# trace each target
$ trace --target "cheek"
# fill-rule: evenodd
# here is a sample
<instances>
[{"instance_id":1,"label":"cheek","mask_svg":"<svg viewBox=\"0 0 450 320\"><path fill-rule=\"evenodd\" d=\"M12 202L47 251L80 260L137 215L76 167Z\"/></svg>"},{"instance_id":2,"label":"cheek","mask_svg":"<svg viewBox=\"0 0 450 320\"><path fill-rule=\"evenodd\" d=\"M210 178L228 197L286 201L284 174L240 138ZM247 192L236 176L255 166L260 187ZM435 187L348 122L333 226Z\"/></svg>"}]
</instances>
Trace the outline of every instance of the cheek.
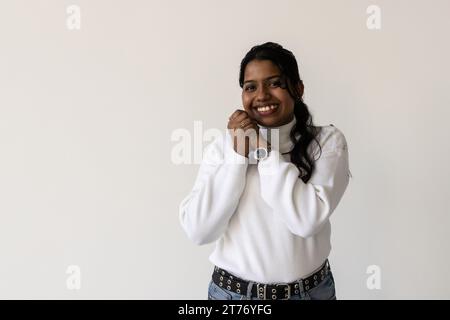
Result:
<instances>
[{"instance_id":1,"label":"cheek","mask_svg":"<svg viewBox=\"0 0 450 320\"><path fill-rule=\"evenodd\" d=\"M247 96L243 95L242 96L242 103L245 109L249 109L251 105L251 98L250 100Z\"/></svg>"},{"instance_id":2,"label":"cheek","mask_svg":"<svg viewBox=\"0 0 450 320\"><path fill-rule=\"evenodd\" d=\"M282 102L285 108L286 109L290 110L293 109L294 105L294 103L293 99L289 97L283 96Z\"/></svg>"}]
</instances>

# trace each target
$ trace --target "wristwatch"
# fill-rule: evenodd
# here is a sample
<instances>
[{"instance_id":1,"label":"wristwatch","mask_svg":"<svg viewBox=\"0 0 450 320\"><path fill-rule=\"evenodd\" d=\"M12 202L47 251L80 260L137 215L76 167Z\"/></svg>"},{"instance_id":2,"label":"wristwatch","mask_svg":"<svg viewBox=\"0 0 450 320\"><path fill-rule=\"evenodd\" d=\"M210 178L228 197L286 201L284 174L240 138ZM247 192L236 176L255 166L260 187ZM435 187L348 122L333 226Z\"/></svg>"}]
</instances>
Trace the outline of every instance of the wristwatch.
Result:
<instances>
[{"instance_id":1,"label":"wristwatch","mask_svg":"<svg viewBox=\"0 0 450 320\"><path fill-rule=\"evenodd\" d=\"M260 148L255 149L254 154L255 159L259 161L260 161L267 158L268 157L271 150L271 147L269 146L267 146L267 148L260 147Z\"/></svg>"}]
</instances>

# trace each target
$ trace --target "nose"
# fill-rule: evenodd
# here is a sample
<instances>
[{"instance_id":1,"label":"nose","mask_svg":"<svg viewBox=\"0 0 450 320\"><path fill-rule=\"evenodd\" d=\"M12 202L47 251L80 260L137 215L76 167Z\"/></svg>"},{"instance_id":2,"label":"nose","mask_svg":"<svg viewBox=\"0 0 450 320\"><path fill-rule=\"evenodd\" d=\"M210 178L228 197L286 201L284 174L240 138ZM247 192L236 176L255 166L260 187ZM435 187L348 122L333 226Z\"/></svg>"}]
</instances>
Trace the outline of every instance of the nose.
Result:
<instances>
[{"instance_id":1,"label":"nose","mask_svg":"<svg viewBox=\"0 0 450 320\"><path fill-rule=\"evenodd\" d=\"M268 100L270 99L270 95L269 91L266 87L265 85L262 85L258 87L256 94L256 99L258 102Z\"/></svg>"}]
</instances>

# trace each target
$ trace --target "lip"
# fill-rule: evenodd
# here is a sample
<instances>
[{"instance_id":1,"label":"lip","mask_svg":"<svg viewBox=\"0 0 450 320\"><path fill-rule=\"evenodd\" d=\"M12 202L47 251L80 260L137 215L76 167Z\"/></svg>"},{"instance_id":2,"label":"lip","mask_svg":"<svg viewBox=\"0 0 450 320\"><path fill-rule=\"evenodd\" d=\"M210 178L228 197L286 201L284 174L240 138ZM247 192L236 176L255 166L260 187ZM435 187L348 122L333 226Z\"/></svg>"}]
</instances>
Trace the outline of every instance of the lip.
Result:
<instances>
[{"instance_id":1,"label":"lip","mask_svg":"<svg viewBox=\"0 0 450 320\"><path fill-rule=\"evenodd\" d=\"M280 108L280 104L276 103L269 103L264 105L264 106L271 105L275 105L279 106L275 109L269 109L271 110L261 112L256 109L260 106L258 106L254 107L255 111L258 115L263 116L263 117L271 115L277 112Z\"/></svg>"}]
</instances>

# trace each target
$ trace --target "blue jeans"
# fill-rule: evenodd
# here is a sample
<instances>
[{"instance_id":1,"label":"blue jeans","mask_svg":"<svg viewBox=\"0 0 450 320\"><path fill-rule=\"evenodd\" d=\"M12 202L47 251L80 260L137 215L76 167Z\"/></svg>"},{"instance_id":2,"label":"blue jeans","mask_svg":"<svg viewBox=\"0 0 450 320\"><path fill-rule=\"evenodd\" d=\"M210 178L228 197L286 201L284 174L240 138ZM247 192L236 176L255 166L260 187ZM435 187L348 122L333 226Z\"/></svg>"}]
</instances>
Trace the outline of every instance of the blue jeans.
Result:
<instances>
[{"instance_id":1,"label":"blue jeans","mask_svg":"<svg viewBox=\"0 0 450 320\"><path fill-rule=\"evenodd\" d=\"M299 294L292 294L289 300L336 300L335 284L333 276L331 270L316 287L305 291L301 281L299 281L299 288L300 286ZM209 284L208 291L208 300L262 300L257 297L251 297L251 288L254 283L250 283L247 290L247 294L239 294L228 290L221 287L217 285L211 280Z\"/></svg>"}]
</instances>

